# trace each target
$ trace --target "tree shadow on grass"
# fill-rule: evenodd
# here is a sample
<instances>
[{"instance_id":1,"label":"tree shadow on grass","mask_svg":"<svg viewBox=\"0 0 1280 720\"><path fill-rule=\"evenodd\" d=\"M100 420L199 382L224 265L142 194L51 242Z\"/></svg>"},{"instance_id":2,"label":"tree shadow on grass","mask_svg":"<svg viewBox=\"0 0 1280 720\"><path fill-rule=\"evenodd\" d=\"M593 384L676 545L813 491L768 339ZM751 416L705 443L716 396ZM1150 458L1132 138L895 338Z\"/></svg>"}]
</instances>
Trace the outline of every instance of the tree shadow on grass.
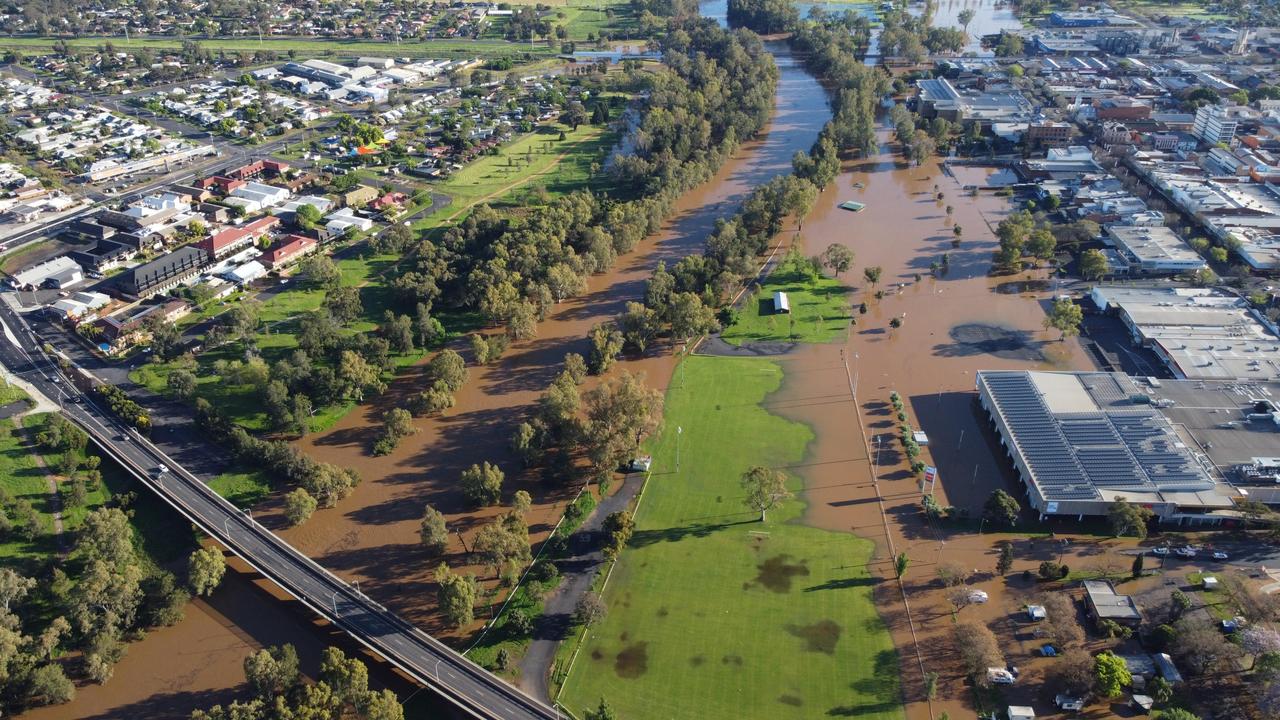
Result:
<instances>
[{"instance_id":1,"label":"tree shadow on grass","mask_svg":"<svg viewBox=\"0 0 1280 720\"><path fill-rule=\"evenodd\" d=\"M868 577L853 577L847 578L832 579L824 583L804 588L804 592L816 592L828 590L840 590L858 587L866 587L875 585L879 582L876 579Z\"/></svg>"},{"instance_id":2,"label":"tree shadow on grass","mask_svg":"<svg viewBox=\"0 0 1280 720\"><path fill-rule=\"evenodd\" d=\"M634 532L628 546L637 547L642 547L662 542L676 542L691 537L699 538L708 536L716 531L737 525L743 525L758 524L758 518L752 519L721 523L696 523L679 527L675 527L658 530L647 530Z\"/></svg>"},{"instance_id":3,"label":"tree shadow on grass","mask_svg":"<svg viewBox=\"0 0 1280 720\"><path fill-rule=\"evenodd\" d=\"M901 706L899 678L899 660L896 650L887 649L875 653L872 677L857 680L850 684L850 688L860 694L877 698L876 702L868 702L828 708L826 715L832 717L855 717L867 715L874 715L890 711Z\"/></svg>"}]
</instances>

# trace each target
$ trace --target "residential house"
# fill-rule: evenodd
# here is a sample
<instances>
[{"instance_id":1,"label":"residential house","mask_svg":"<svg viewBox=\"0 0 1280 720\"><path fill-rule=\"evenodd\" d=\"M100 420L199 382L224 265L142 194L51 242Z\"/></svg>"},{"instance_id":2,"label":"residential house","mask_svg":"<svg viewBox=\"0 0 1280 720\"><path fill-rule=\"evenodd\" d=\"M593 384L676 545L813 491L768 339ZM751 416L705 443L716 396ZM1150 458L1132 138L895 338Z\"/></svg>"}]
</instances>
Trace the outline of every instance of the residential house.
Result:
<instances>
[{"instance_id":1,"label":"residential house","mask_svg":"<svg viewBox=\"0 0 1280 720\"><path fill-rule=\"evenodd\" d=\"M262 264L274 271L279 271L296 262L317 249L319 245L315 239L306 236L290 234L280 238L276 245L266 251L259 259Z\"/></svg>"},{"instance_id":2,"label":"residential house","mask_svg":"<svg viewBox=\"0 0 1280 720\"><path fill-rule=\"evenodd\" d=\"M341 204L345 207L360 207L378 198L378 190L372 187L361 184L341 195Z\"/></svg>"},{"instance_id":3,"label":"residential house","mask_svg":"<svg viewBox=\"0 0 1280 720\"><path fill-rule=\"evenodd\" d=\"M1103 580L1084 580L1083 584L1085 591L1086 606L1089 614L1100 622L1106 620L1112 621L1122 625L1135 626L1141 622L1142 616L1131 596L1118 594L1110 582Z\"/></svg>"}]
</instances>

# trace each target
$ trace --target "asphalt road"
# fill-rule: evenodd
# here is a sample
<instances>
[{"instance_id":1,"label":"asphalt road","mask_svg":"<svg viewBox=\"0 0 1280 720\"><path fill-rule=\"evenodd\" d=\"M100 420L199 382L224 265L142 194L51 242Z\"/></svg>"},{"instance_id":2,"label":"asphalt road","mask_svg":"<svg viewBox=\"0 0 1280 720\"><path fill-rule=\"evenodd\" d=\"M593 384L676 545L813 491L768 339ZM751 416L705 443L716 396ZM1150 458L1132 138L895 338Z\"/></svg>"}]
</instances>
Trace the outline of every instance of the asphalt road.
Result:
<instances>
[{"instance_id":1,"label":"asphalt road","mask_svg":"<svg viewBox=\"0 0 1280 720\"><path fill-rule=\"evenodd\" d=\"M529 697L396 616L289 545L208 488L206 484L136 432L128 429L106 410L76 390L60 372L56 364L39 350L40 342L21 317L5 303L0 303L0 363L60 406L63 413L87 431L93 442L200 528L315 611L388 660L474 717L507 719L558 718L557 710ZM161 465L167 466L167 472L157 472Z\"/></svg>"}]
</instances>

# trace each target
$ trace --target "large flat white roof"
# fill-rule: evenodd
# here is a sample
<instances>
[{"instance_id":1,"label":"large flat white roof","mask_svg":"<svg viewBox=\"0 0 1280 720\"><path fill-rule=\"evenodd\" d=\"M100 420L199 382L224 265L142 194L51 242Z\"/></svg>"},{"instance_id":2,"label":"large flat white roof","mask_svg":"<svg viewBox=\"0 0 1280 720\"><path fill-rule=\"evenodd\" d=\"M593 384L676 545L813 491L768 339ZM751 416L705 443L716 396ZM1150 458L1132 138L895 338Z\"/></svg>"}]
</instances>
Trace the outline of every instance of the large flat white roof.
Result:
<instances>
[{"instance_id":1,"label":"large flat white roof","mask_svg":"<svg viewBox=\"0 0 1280 720\"><path fill-rule=\"evenodd\" d=\"M1238 297L1207 288L1147 288L1099 285L1090 293L1098 307L1118 310L1135 334L1161 356L1176 375L1189 379L1221 379L1275 380L1280 377L1280 339L1249 307L1246 301Z\"/></svg>"}]
</instances>

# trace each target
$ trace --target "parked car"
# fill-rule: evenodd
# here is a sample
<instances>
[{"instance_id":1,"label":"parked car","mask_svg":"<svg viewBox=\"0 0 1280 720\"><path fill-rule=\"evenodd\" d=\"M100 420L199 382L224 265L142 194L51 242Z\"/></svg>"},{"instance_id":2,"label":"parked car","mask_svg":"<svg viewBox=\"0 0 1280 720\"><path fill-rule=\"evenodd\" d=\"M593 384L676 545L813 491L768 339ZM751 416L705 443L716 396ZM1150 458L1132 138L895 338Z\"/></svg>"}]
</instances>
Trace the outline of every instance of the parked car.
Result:
<instances>
[{"instance_id":1,"label":"parked car","mask_svg":"<svg viewBox=\"0 0 1280 720\"><path fill-rule=\"evenodd\" d=\"M1175 551L1178 556L1190 558L1197 556L1197 551L1192 546L1183 546L1185 547L1179 548Z\"/></svg>"},{"instance_id":2,"label":"parked car","mask_svg":"<svg viewBox=\"0 0 1280 720\"><path fill-rule=\"evenodd\" d=\"M987 670L987 678L989 682L993 684L1010 685L1014 684L1016 678L1013 674L1002 668L994 667Z\"/></svg>"},{"instance_id":3,"label":"parked car","mask_svg":"<svg viewBox=\"0 0 1280 720\"><path fill-rule=\"evenodd\" d=\"M624 469L628 472L648 472L652 464L652 457L648 455L635 457Z\"/></svg>"},{"instance_id":4,"label":"parked car","mask_svg":"<svg viewBox=\"0 0 1280 720\"><path fill-rule=\"evenodd\" d=\"M1064 694L1058 694L1055 698L1055 703L1060 709L1065 710L1078 711L1083 709L1084 705L1084 700Z\"/></svg>"},{"instance_id":5,"label":"parked car","mask_svg":"<svg viewBox=\"0 0 1280 720\"><path fill-rule=\"evenodd\" d=\"M1224 561L1229 559L1229 556L1227 552L1220 550L1216 550L1218 551L1214 551L1212 556L1214 560Z\"/></svg>"},{"instance_id":6,"label":"parked car","mask_svg":"<svg viewBox=\"0 0 1280 720\"><path fill-rule=\"evenodd\" d=\"M988 593L981 590L975 589L970 591L967 597L970 603L977 604L986 603L989 599Z\"/></svg>"},{"instance_id":7,"label":"parked car","mask_svg":"<svg viewBox=\"0 0 1280 720\"><path fill-rule=\"evenodd\" d=\"M1153 548L1151 552L1155 555L1160 556L1166 556L1170 554L1170 549L1166 546L1161 546L1159 547Z\"/></svg>"},{"instance_id":8,"label":"parked car","mask_svg":"<svg viewBox=\"0 0 1280 720\"><path fill-rule=\"evenodd\" d=\"M1221 620L1221 628L1224 633L1231 634L1244 627L1247 625L1247 620L1241 616L1237 616L1233 618Z\"/></svg>"}]
</instances>

